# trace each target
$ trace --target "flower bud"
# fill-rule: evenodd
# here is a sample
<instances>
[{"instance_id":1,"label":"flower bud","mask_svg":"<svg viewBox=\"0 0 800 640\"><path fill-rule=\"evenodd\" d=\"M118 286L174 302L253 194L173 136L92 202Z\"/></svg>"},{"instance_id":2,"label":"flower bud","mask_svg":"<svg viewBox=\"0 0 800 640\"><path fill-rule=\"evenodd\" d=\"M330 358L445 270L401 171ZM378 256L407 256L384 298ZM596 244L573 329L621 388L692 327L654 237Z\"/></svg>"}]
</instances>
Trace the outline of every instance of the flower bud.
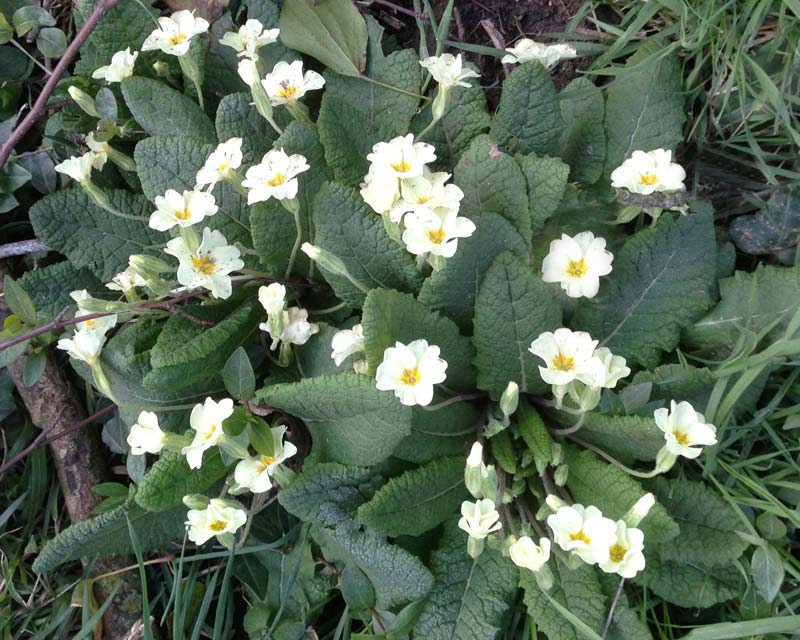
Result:
<instances>
[{"instance_id":1,"label":"flower bud","mask_svg":"<svg viewBox=\"0 0 800 640\"><path fill-rule=\"evenodd\" d=\"M556 466L560 465L564 460L564 453L563 448L561 444L556 442L551 442L552 461L552 465Z\"/></svg>"},{"instance_id":2,"label":"flower bud","mask_svg":"<svg viewBox=\"0 0 800 640\"><path fill-rule=\"evenodd\" d=\"M91 364L93 379L95 386L98 390L100 392L108 398L113 400L110 381L104 372L99 362Z\"/></svg>"},{"instance_id":3,"label":"flower bud","mask_svg":"<svg viewBox=\"0 0 800 640\"><path fill-rule=\"evenodd\" d=\"M99 117L96 107L95 100L88 94L80 89L76 86L72 86L68 88L68 93L75 103L87 114L94 117Z\"/></svg>"},{"instance_id":4,"label":"flower bud","mask_svg":"<svg viewBox=\"0 0 800 640\"><path fill-rule=\"evenodd\" d=\"M554 475L554 481L557 486L562 487L566 484L568 477L568 467L565 463L556 468Z\"/></svg>"},{"instance_id":5,"label":"flower bud","mask_svg":"<svg viewBox=\"0 0 800 640\"><path fill-rule=\"evenodd\" d=\"M677 459L675 454L670 452L666 446L659 450L659 451L656 457L656 474L666 473L668 471L673 467Z\"/></svg>"},{"instance_id":6,"label":"flower bud","mask_svg":"<svg viewBox=\"0 0 800 640\"><path fill-rule=\"evenodd\" d=\"M200 494L191 494L183 497L182 501L184 505L190 509L202 510L207 508L209 503L209 499L205 496Z\"/></svg>"},{"instance_id":7,"label":"flower bud","mask_svg":"<svg viewBox=\"0 0 800 640\"><path fill-rule=\"evenodd\" d=\"M159 279L161 273L167 272L172 270L169 264L159 258L152 256L139 254L129 256L129 265L132 270L144 279L148 281Z\"/></svg>"},{"instance_id":8,"label":"flower bud","mask_svg":"<svg viewBox=\"0 0 800 640\"><path fill-rule=\"evenodd\" d=\"M169 74L169 64L160 61L153 64L152 67L153 69L159 77L167 77Z\"/></svg>"},{"instance_id":9,"label":"flower bud","mask_svg":"<svg viewBox=\"0 0 800 640\"><path fill-rule=\"evenodd\" d=\"M517 383L513 381L510 381L501 396L500 401L500 408L506 418L514 414L517 409L519 400L519 387Z\"/></svg>"},{"instance_id":10,"label":"flower bud","mask_svg":"<svg viewBox=\"0 0 800 640\"><path fill-rule=\"evenodd\" d=\"M482 494L482 489L483 483L487 476L487 469L482 459L483 453L482 445L478 442L474 442L466 462L464 477L465 484L468 491L476 498L480 498Z\"/></svg>"},{"instance_id":11,"label":"flower bud","mask_svg":"<svg viewBox=\"0 0 800 640\"><path fill-rule=\"evenodd\" d=\"M318 264L320 268L333 274L343 276L349 278L349 273L343 261L333 254L319 247L306 242L301 246L301 250L312 260Z\"/></svg>"},{"instance_id":12,"label":"flower bud","mask_svg":"<svg viewBox=\"0 0 800 640\"><path fill-rule=\"evenodd\" d=\"M474 559L480 556L483 551L485 542L483 538L474 538L470 536L467 542L467 551L468 555Z\"/></svg>"},{"instance_id":13,"label":"flower bud","mask_svg":"<svg viewBox=\"0 0 800 640\"><path fill-rule=\"evenodd\" d=\"M558 511L561 507L568 506L563 500L554 494L551 494L547 496L545 501L548 507L554 512Z\"/></svg>"},{"instance_id":14,"label":"flower bud","mask_svg":"<svg viewBox=\"0 0 800 640\"><path fill-rule=\"evenodd\" d=\"M482 482L481 491L482 495L487 498L494 499L498 492L498 480L496 470L493 464L486 466L486 472Z\"/></svg>"},{"instance_id":15,"label":"flower bud","mask_svg":"<svg viewBox=\"0 0 800 640\"><path fill-rule=\"evenodd\" d=\"M627 513L623 516L623 520L628 527L637 527L641 520L647 516L650 510L655 503L655 499L653 493L647 493L639 499Z\"/></svg>"}]
</instances>

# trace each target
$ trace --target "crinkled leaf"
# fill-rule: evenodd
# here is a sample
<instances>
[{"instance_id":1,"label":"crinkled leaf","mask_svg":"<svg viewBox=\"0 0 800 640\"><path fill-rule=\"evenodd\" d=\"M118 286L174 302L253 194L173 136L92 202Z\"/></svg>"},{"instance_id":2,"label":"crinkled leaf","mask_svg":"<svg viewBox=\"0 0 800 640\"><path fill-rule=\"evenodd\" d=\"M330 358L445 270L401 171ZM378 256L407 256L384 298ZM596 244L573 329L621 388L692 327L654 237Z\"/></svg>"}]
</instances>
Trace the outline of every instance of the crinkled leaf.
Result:
<instances>
[{"instance_id":1,"label":"crinkled leaf","mask_svg":"<svg viewBox=\"0 0 800 640\"><path fill-rule=\"evenodd\" d=\"M490 134L508 153L532 153L545 154L554 152L563 126L557 93L549 71L541 64L533 62L516 66L504 81L498 109L493 119Z\"/></svg>"},{"instance_id":2,"label":"crinkled leaf","mask_svg":"<svg viewBox=\"0 0 800 640\"><path fill-rule=\"evenodd\" d=\"M551 299L546 287L539 276L535 274L523 258L509 252L503 252L496 258L484 276L476 299L473 342L476 349L475 363L478 371L478 387L488 391L493 399L498 400L510 380L516 382L523 393L542 393L547 387L539 375L537 360L528 350L532 341L544 331L551 331L561 326L561 311L559 305Z\"/></svg>"},{"instance_id":3,"label":"crinkled leaf","mask_svg":"<svg viewBox=\"0 0 800 640\"><path fill-rule=\"evenodd\" d=\"M570 168L570 177L581 184L590 185L598 181L602 175L606 157L606 137L604 125L605 115L605 103L601 89L593 84L588 78L577 78L568 84L559 96L562 116L565 122L565 128L560 138L561 156Z\"/></svg>"},{"instance_id":4,"label":"crinkled leaf","mask_svg":"<svg viewBox=\"0 0 800 640\"><path fill-rule=\"evenodd\" d=\"M370 500L384 480L374 469L330 463L321 463L311 466L307 465L292 483L279 492L278 497L280 504L288 511L305 522L311 522L318 525L345 530L353 530L359 528L357 513L359 506Z\"/></svg>"},{"instance_id":5,"label":"crinkled leaf","mask_svg":"<svg viewBox=\"0 0 800 640\"><path fill-rule=\"evenodd\" d=\"M516 156L526 180L529 205L533 230L538 229L555 213L563 197L570 170L569 166L559 159L545 156L540 158L534 154Z\"/></svg>"},{"instance_id":6,"label":"crinkled leaf","mask_svg":"<svg viewBox=\"0 0 800 640\"><path fill-rule=\"evenodd\" d=\"M573 329L587 331L616 354L649 367L657 365L662 351L671 352L677 345L681 329L690 326L713 304L716 281L715 257L716 253L712 216L705 214L693 214L674 221L662 219L656 227L642 231L629 240L615 256L612 273L602 279L599 296L581 302L573 320Z\"/></svg>"},{"instance_id":7,"label":"crinkled leaf","mask_svg":"<svg viewBox=\"0 0 800 640\"><path fill-rule=\"evenodd\" d=\"M129 256L133 254L158 254L166 239L165 234L149 228L145 220L132 220L116 216L94 204L82 189L76 187L58 191L42 198L30 210L30 217L36 236L52 250L66 255L76 269L86 268L104 282L109 282L113 276L127 268ZM149 214L152 206L144 196L121 190L106 190L106 195L117 210L130 215L144 216Z\"/></svg>"},{"instance_id":8,"label":"crinkled leaf","mask_svg":"<svg viewBox=\"0 0 800 640\"><path fill-rule=\"evenodd\" d=\"M580 432L580 437L604 450L612 455L618 456L625 461L638 460L653 461L664 444L664 434L656 426L652 416L625 415L606 415L590 411L586 416L583 426ZM674 396L683 399L683 396Z\"/></svg>"},{"instance_id":9,"label":"crinkled leaf","mask_svg":"<svg viewBox=\"0 0 800 640\"><path fill-rule=\"evenodd\" d=\"M313 209L313 220L316 231L315 243L341 259L352 277L369 289L379 287L409 292L415 291L421 283L422 277L415 267L414 258L387 235L381 217L374 213L363 201L358 191L340 184L327 183L318 192ZM326 273L326 277L339 298L351 305L361 306L366 296L345 277Z\"/></svg>"},{"instance_id":10,"label":"crinkled leaf","mask_svg":"<svg viewBox=\"0 0 800 640\"><path fill-rule=\"evenodd\" d=\"M369 501L358 508L358 518L365 525L375 531L394 537L401 535L419 535L433 528L457 512L463 500L468 499L469 495L464 484L464 459L459 456L439 459L390 479Z\"/></svg>"},{"instance_id":11,"label":"crinkled leaf","mask_svg":"<svg viewBox=\"0 0 800 640\"><path fill-rule=\"evenodd\" d=\"M224 142L234 137L242 138L242 147L243 161L245 165L258 163L264 154L272 148L278 134L258 112L252 103L253 99L250 93L229 93L220 102L216 113L215 126L219 142ZM281 112L276 110L276 115Z\"/></svg>"},{"instance_id":12,"label":"crinkled leaf","mask_svg":"<svg viewBox=\"0 0 800 640\"><path fill-rule=\"evenodd\" d=\"M429 593L433 583L433 576L418 558L398 546L388 543L383 537L373 533L323 528L316 530L314 536L321 546L327 559L342 563L346 566L356 566L367 575L375 590L378 609L392 608L423 597Z\"/></svg>"},{"instance_id":13,"label":"crinkled leaf","mask_svg":"<svg viewBox=\"0 0 800 640\"><path fill-rule=\"evenodd\" d=\"M460 402L432 411L428 411L420 407L413 407L411 434L402 440L392 455L399 459L420 464L448 455L464 455L470 443L474 441L481 413L477 406L468 402Z\"/></svg>"},{"instance_id":14,"label":"crinkled leaf","mask_svg":"<svg viewBox=\"0 0 800 640\"><path fill-rule=\"evenodd\" d=\"M36 325L36 308L30 296L20 284L10 275L6 274L3 279L3 297L10 310L21 322L32 325Z\"/></svg>"},{"instance_id":15,"label":"crinkled leaf","mask_svg":"<svg viewBox=\"0 0 800 640\"><path fill-rule=\"evenodd\" d=\"M792 190L775 192L757 213L738 217L732 223L729 230L731 238L740 250L753 255L777 253L795 247L800 240L800 192Z\"/></svg>"},{"instance_id":16,"label":"crinkled leaf","mask_svg":"<svg viewBox=\"0 0 800 640\"><path fill-rule=\"evenodd\" d=\"M141 479L135 497L137 504L149 511L158 512L165 511L182 504L183 497L190 494L203 494L215 483L224 477L227 469L220 456L218 449L213 448L204 454L201 468L190 469L185 457L181 453L165 451Z\"/></svg>"},{"instance_id":17,"label":"crinkled leaf","mask_svg":"<svg viewBox=\"0 0 800 640\"><path fill-rule=\"evenodd\" d=\"M491 213L482 217L477 223L477 229L471 237L459 241L459 246L455 256L447 260L446 266L442 270L435 272L425 280L418 297L419 301L428 307L442 312L456 322L462 330L469 331L472 326L476 296L483 276L497 255L504 251L510 251L521 256L527 256L525 243L512 224L502 217Z\"/></svg>"},{"instance_id":18,"label":"crinkled leaf","mask_svg":"<svg viewBox=\"0 0 800 640\"><path fill-rule=\"evenodd\" d=\"M293 350L298 369L304 379L324 375L333 375L344 372L352 371L352 362L360 358L364 354L355 354L344 361L341 366L337 367L331 355L331 345L333 337L339 330L324 323L319 323L319 332L311 336L305 345L296 345Z\"/></svg>"},{"instance_id":19,"label":"crinkled leaf","mask_svg":"<svg viewBox=\"0 0 800 640\"><path fill-rule=\"evenodd\" d=\"M291 414L304 421L311 432L315 453L320 461L333 461L345 464L373 465L389 457L399 442L411 432L411 408L402 406L392 392L377 391L371 379L351 373L307 378L300 382L267 386L256 395L271 406Z\"/></svg>"},{"instance_id":20,"label":"crinkled leaf","mask_svg":"<svg viewBox=\"0 0 800 640\"><path fill-rule=\"evenodd\" d=\"M454 322L436 312L431 311L409 294L383 289L374 289L368 294L364 304L361 324L364 330L364 346L371 376L383 360L385 348L394 346L396 342L407 344L417 339L425 339L429 344L438 346L441 350L441 357L448 363L446 384L450 388L461 391L471 391L475 385L475 374L472 364L474 350L468 338L461 336Z\"/></svg>"},{"instance_id":21,"label":"crinkled leaf","mask_svg":"<svg viewBox=\"0 0 800 640\"><path fill-rule=\"evenodd\" d=\"M452 522L447 527L438 547L432 554L430 566L434 579L433 587L414 627L414 637L429 640L494 640L503 626L503 618L513 599L517 584L517 569L510 560L501 556L498 552L488 548L475 560L466 554L467 535Z\"/></svg>"},{"instance_id":22,"label":"crinkled leaf","mask_svg":"<svg viewBox=\"0 0 800 640\"><path fill-rule=\"evenodd\" d=\"M637 576L636 582L650 589L654 594L679 607L694 608L705 608L741 596L743 584L741 572L736 565L715 566L710 568L700 565L660 560L657 554L651 554L647 559L647 569Z\"/></svg>"},{"instance_id":23,"label":"crinkled leaf","mask_svg":"<svg viewBox=\"0 0 800 640\"><path fill-rule=\"evenodd\" d=\"M132 76L122 81L121 86L125 102L139 125L150 135L173 135L197 140L207 143L213 143L217 140L214 124L194 100L172 88L162 81L136 76Z\"/></svg>"}]
</instances>

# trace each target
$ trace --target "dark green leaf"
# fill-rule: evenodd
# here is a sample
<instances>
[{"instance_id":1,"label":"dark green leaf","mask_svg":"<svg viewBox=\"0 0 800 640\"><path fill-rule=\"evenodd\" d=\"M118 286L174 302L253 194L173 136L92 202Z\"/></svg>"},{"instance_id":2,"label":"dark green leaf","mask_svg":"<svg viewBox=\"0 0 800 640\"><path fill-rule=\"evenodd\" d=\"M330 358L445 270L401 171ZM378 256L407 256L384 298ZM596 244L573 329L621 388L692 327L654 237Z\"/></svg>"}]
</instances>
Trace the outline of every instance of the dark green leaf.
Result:
<instances>
[{"instance_id":1,"label":"dark green leaf","mask_svg":"<svg viewBox=\"0 0 800 640\"><path fill-rule=\"evenodd\" d=\"M241 345L229 356L223 368L222 374L224 385L232 397L238 400L248 400L252 398L255 392L256 381L252 366L246 351Z\"/></svg>"},{"instance_id":2,"label":"dark green leaf","mask_svg":"<svg viewBox=\"0 0 800 640\"><path fill-rule=\"evenodd\" d=\"M152 512L162 512L182 504L183 497L190 494L201 494L208 490L212 485L225 476L227 469L215 447L204 454L202 466L196 469L190 469L185 457L179 453L166 451L162 454L140 481L135 497L138 505Z\"/></svg>"},{"instance_id":3,"label":"dark green leaf","mask_svg":"<svg viewBox=\"0 0 800 640\"><path fill-rule=\"evenodd\" d=\"M13 314L14 313L21 322L31 325L36 325L36 309L32 300L22 286L9 275L5 275L3 285L4 300Z\"/></svg>"}]
</instances>

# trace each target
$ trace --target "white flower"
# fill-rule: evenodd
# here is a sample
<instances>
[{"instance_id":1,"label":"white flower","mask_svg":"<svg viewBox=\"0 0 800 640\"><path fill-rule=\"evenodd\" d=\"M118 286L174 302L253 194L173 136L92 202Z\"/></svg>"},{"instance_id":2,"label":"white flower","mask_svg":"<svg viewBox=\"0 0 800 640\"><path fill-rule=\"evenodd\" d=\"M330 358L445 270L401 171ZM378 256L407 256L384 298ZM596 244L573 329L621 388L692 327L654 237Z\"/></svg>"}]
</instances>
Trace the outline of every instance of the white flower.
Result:
<instances>
[{"instance_id":1,"label":"white flower","mask_svg":"<svg viewBox=\"0 0 800 640\"><path fill-rule=\"evenodd\" d=\"M66 351L71 358L85 362L91 366L97 363L100 353L105 342L105 336L92 331L80 330L73 334L72 338L63 338L58 341L57 348Z\"/></svg>"},{"instance_id":2,"label":"white flower","mask_svg":"<svg viewBox=\"0 0 800 640\"><path fill-rule=\"evenodd\" d=\"M189 540L199 545L203 544L215 536L219 536L226 533L232 534L248 521L246 512L242 509L231 506L223 500L211 499L207 507L201 510L188 510L186 522Z\"/></svg>"},{"instance_id":3,"label":"white flower","mask_svg":"<svg viewBox=\"0 0 800 640\"><path fill-rule=\"evenodd\" d=\"M432 56L420 61L420 65L428 71L434 79L438 83L443 87L459 86L468 88L472 86L464 79L470 78L479 77L479 74L472 70L463 68L462 58L461 54L454 56L448 53L445 53L439 56Z\"/></svg>"},{"instance_id":4,"label":"white flower","mask_svg":"<svg viewBox=\"0 0 800 640\"><path fill-rule=\"evenodd\" d=\"M141 287L146 285L146 280L139 274L129 267L128 268L114 276L111 282L106 284L106 288L116 291L120 291L124 293L133 291L137 287Z\"/></svg>"},{"instance_id":5,"label":"white flower","mask_svg":"<svg viewBox=\"0 0 800 640\"><path fill-rule=\"evenodd\" d=\"M510 556L515 565L529 570L535 572L539 571L550 558L551 543L549 539L544 537L540 538L538 546L529 536L523 536L515 541L509 548Z\"/></svg>"},{"instance_id":6,"label":"white flower","mask_svg":"<svg viewBox=\"0 0 800 640\"><path fill-rule=\"evenodd\" d=\"M206 398L204 404L196 404L190 415L190 426L196 432L191 444L182 448L181 453L186 456L189 468L201 468L203 452L219 443L224 437L222 423L234 413L233 400L227 398L216 402L211 398Z\"/></svg>"},{"instance_id":7,"label":"white flower","mask_svg":"<svg viewBox=\"0 0 800 640\"><path fill-rule=\"evenodd\" d=\"M249 58L247 58L240 61L237 67L238 74L245 84L252 88L254 86L261 81L257 66L254 61Z\"/></svg>"},{"instance_id":8,"label":"white flower","mask_svg":"<svg viewBox=\"0 0 800 640\"><path fill-rule=\"evenodd\" d=\"M574 332L566 328L561 328L553 332L545 332L532 342L529 351L545 361L546 367L539 366L539 371L542 378L546 383L556 385L566 385L576 379L580 380L587 374L587 364L593 354L598 341L592 339L588 332Z\"/></svg>"},{"instance_id":9,"label":"white flower","mask_svg":"<svg viewBox=\"0 0 800 640\"><path fill-rule=\"evenodd\" d=\"M103 79L110 83L119 82L133 75L134 64L139 54L138 51L131 53L130 47L124 50L114 53L112 57L109 65L100 67L92 73L92 78L99 79Z\"/></svg>"},{"instance_id":10,"label":"white flower","mask_svg":"<svg viewBox=\"0 0 800 640\"><path fill-rule=\"evenodd\" d=\"M103 156L105 159L100 162L104 165L108 158L108 153L111 148L108 142L96 140L94 132L89 132L85 137L85 141L90 150L98 156Z\"/></svg>"},{"instance_id":11,"label":"white flower","mask_svg":"<svg viewBox=\"0 0 800 640\"><path fill-rule=\"evenodd\" d=\"M151 214L148 225L152 228L161 231L166 231L175 226L188 227L200 222L205 218L214 215L218 210L214 197L211 193L195 190L186 190L181 194L172 189L168 189L164 195L155 197L155 203L157 210Z\"/></svg>"},{"instance_id":12,"label":"white flower","mask_svg":"<svg viewBox=\"0 0 800 640\"><path fill-rule=\"evenodd\" d=\"M560 60L571 59L577 57L577 53L574 47L564 44L550 44L538 43L532 40L526 38L522 38L515 43L514 47L505 49L509 53L503 57L501 61L504 64L509 64L524 63L533 60L537 60L549 70L553 68Z\"/></svg>"},{"instance_id":13,"label":"white flower","mask_svg":"<svg viewBox=\"0 0 800 640\"><path fill-rule=\"evenodd\" d=\"M270 456L258 456L238 462L234 471L234 479L237 484L247 488L254 493L261 493L269 490L272 486L271 477L275 468L280 464L297 453L297 448L290 442L284 442L283 437L287 427L282 426L271 428L274 450L274 454Z\"/></svg>"},{"instance_id":14,"label":"white flower","mask_svg":"<svg viewBox=\"0 0 800 640\"><path fill-rule=\"evenodd\" d=\"M298 181L295 177L310 168L304 156L297 154L287 155L282 148L270 150L262 159L261 163L248 168L242 186L248 189L248 205L267 200L273 197L279 200L296 198L298 190Z\"/></svg>"},{"instance_id":15,"label":"white flower","mask_svg":"<svg viewBox=\"0 0 800 640\"><path fill-rule=\"evenodd\" d=\"M303 73L303 62L298 60L291 63L283 61L277 62L271 73L267 74L261 82L273 106L285 104L292 104L305 95L308 91L321 89L325 85L325 80L319 73L310 70Z\"/></svg>"},{"instance_id":16,"label":"white flower","mask_svg":"<svg viewBox=\"0 0 800 640\"><path fill-rule=\"evenodd\" d=\"M628 579L633 578L637 573L645 568L645 558L643 554L644 544L644 534L640 529L627 526L623 520L616 522L616 540L609 549L609 557L607 561L599 563L600 568L607 573L616 573L622 577Z\"/></svg>"},{"instance_id":17,"label":"white flower","mask_svg":"<svg viewBox=\"0 0 800 640\"><path fill-rule=\"evenodd\" d=\"M258 298L268 315L283 312L286 302L286 289L281 283L274 282L269 285L259 287L258 292Z\"/></svg>"},{"instance_id":18,"label":"white flower","mask_svg":"<svg viewBox=\"0 0 800 640\"><path fill-rule=\"evenodd\" d=\"M116 313L96 318L91 318L87 320L77 323L77 330L94 333L103 338L116 324L118 319ZM78 310L75 315L76 318L97 313L97 311L87 308L89 302L101 303L103 302L92 297L85 289L71 292L70 297L78 304Z\"/></svg>"},{"instance_id":19,"label":"white flower","mask_svg":"<svg viewBox=\"0 0 800 640\"><path fill-rule=\"evenodd\" d=\"M177 273L179 283L190 288L203 287L209 289L214 297L225 299L231 296L232 290L231 278L228 274L244 267L244 263L240 258L240 250L229 245L221 232L204 228L202 241L196 252L190 252L181 236L169 241L164 251L176 257L180 262Z\"/></svg>"},{"instance_id":20,"label":"white flower","mask_svg":"<svg viewBox=\"0 0 800 640\"><path fill-rule=\"evenodd\" d=\"M472 446L466 462L467 468L483 468L483 447L480 442L476 441Z\"/></svg>"},{"instance_id":21,"label":"white flower","mask_svg":"<svg viewBox=\"0 0 800 640\"><path fill-rule=\"evenodd\" d=\"M414 142L414 135L410 133L405 136L399 136L388 142L380 142L374 145L372 151L367 157L380 175L388 177L393 176L400 179L416 178L423 175L425 165L436 160L435 150L432 145L422 142Z\"/></svg>"},{"instance_id":22,"label":"white flower","mask_svg":"<svg viewBox=\"0 0 800 640\"><path fill-rule=\"evenodd\" d=\"M187 53L190 47L191 38L208 30L209 24L205 19L195 17L192 12L185 10L174 12L170 17L158 17L159 28L153 31L145 40L142 46L142 51L155 50L160 50L165 53L177 56L181 56Z\"/></svg>"},{"instance_id":23,"label":"white flower","mask_svg":"<svg viewBox=\"0 0 800 640\"><path fill-rule=\"evenodd\" d=\"M483 539L493 532L499 530L502 526L499 520L499 513L496 511L494 502L491 499L485 498L474 502L466 501L462 502L461 509L462 516L458 522L458 526L467 533L471 538L478 539Z\"/></svg>"},{"instance_id":24,"label":"white flower","mask_svg":"<svg viewBox=\"0 0 800 640\"><path fill-rule=\"evenodd\" d=\"M582 297L592 298L598 293L601 276L608 275L612 270L613 254L605 249L606 243L605 239L595 237L593 233L588 231L577 234L575 238L563 233L560 239L551 241L549 254L543 260L542 270L544 282L551 283L558 282L569 297L577 298Z\"/></svg>"},{"instance_id":25,"label":"white flower","mask_svg":"<svg viewBox=\"0 0 800 640\"><path fill-rule=\"evenodd\" d=\"M616 541L616 526L615 522L603 516L599 509L593 506L584 507L578 503L571 506L563 506L547 518L547 524L553 530L555 542L564 550L575 552L581 559L590 564L604 563L609 560L610 548Z\"/></svg>"},{"instance_id":26,"label":"white flower","mask_svg":"<svg viewBox=\"0 0 800 640\"><path fill-rule=\"evenodd\" d=\"M701 446L709 446L717 443L716 432L714 425L706 423L703 415L695 411L691 404L685 401L677 403L673 400L669 409L663 408L655 410L654 416L657 427L664 433L666 448L671 454L692 459L697 458L702 452Z\"/></svg>"},{"instance_id":27,"label":"white flower","mask_svg":"<svg viewBox=\"0 0 800 640\"><path fill-rule=\"evenodd\" d=\"M399 181L395 174L379 170L373 165L360 186L360 192L363 200L377 213L382 214L393 209L400 196ZM400 211L398 219L393 221L398 223L403 211Z\"/></svg>"},{"instance_id":28,"label":"white flower","mask_svg":"<svg viewBox=\"0 0 800 640\"><path fill-rule=\"evenodd\" d=\"M100 154L90 151L80 156L73 156L66 160L55 166L55 170L60 173L64 174L79 182L88 182L91 178L91 173L93 168L99 170L103 168L107 158L105 154Z\"/></svg>"},{"instance_id":29,"label":"white flower","mask_svg":"<svg viewBox=\"0 0 800 640\"><path fill-rule=\"evenodd\" d=\"M292 307L283 312L282 332L279 338L280 341L286 344L304 345L312 335L318 333L319 329L318 324L308 322L308 310Z\"/></svg>"},{"instance_id":30,"label":"white flower","mask_svg":"<svg viewBox=\"0 0 800 640\"><path fill-rule=\"evenodd\" d=\"M422 176L403 180L400 185L402 200L395 208L402 208L402 213L409 211L420 213L430 210L441 215L447 213L457 213L460 207L460 203L464 196L463 192L456 184L446 184L451 176L445 172L430 172L426 167Z\"/></svg>"},{"instance_id":31,"label":"white flower","mask_svg":"<svg viewBox=\"0 0 800 640\"><path fill-rule=\"evenodd\" d=\"M127 442L131 449L131 453L135 455L140 455L146 453L158 454L163 448L165 439L165 434L160 428L157 416L154 412L142 411L139 415L136 422L131 427L127 438Z\"/></svg>"},{"instance_id":32,"label":"white flower","mask_svg":"<svg viewBox=\"0 0 800 640\"><path fill-rule=\"evenodd\" d=\"M254 60L258 59L258 50L263 46L276 42L280 32L278 28L266 30L261 22L255 19L248 19L244 25L239 28L238 32L229 32L224 34L220 41L221 44L232 48L237 51L237 56L250 58Z\"/></svg>"},{"instance_id":33,"label":"white flower","mask_svg":"<svg viewBox=\"0 0 800 640\"><path fill-rule=\"evenodd\" d=\"M240 167L243 159L241 148L243 139L234 137L218 145L207 159L203 167L196 174L196 188L201 188L207 185L209 190L213 189L216 183L230 177L234 171Z\"/></svg>"},{"instance_id":34,"label":"white flower","mask_svg":"<svg viewBox=\"0 0 800 640\"><path fill-rule=\"evenodd\" d=\"M638 150L633 152L631 157L625 161L611 173L612 188L625 188L633 193L648 195L655 192L678 191L686 190L683 182L687 176L684 170L679 164L671 162L672 156L671 151L660 149L647 152Z\"/></svg>"},{"instance_id":35,"label":"white flower","mask_svg":"<svg viewBox=\"0 0 800 640\"><path fill-rule=\"evenodd\" d=\"M619 380L630 374L630 368L627 367L625 358L620 356L614 355L607 347L602 347L595 350L594 354L590 359L586 367L586 372L582 377L582 381L586 384L591 387L614 388Z\"/></svg>"},{"instance_id":36,"label":"white flower","mask_svg":"<svg viewBox=\"0 0 800 640\"><path fill-rule=\"evenodd\" d=\"M331 356L338 368L349 356L364 351L364 339L363 328L361 324L356 324L352 328L338 331L333 337L331 343L332 352Z\"/></svg>"},{"instance_id":37,"label":"white flower","mask_svg":"<svg viewBox=\"0 0 800 640\"><path fill-rule=\"evenodd\" d=\"M446 377L447 362L440 358L439 346L429 345L425 339L418 339L407 345L396 342L394 347L389 347L385 349L382 363L378 367L376 373L376 389L394 391L401 403L408 406L416 405L427 406L433 398L433 385L444 382Z\"/></svg>"},{"instance_id":38,"label":"white flower","mask_svg":"<svg viewBox=\"0 0 800 640\"><path fill-rule=\"evenodd\" d=\"M452 257L456 252L459 238L471 237L477 227L470 219L459 216L455 213L445 213L441 215L431 210L424 212L408 212L405 217L405 230L402 235L402 239L410 253L417 255L429 253L447 258Z\"/></svg>"}]
</instances>

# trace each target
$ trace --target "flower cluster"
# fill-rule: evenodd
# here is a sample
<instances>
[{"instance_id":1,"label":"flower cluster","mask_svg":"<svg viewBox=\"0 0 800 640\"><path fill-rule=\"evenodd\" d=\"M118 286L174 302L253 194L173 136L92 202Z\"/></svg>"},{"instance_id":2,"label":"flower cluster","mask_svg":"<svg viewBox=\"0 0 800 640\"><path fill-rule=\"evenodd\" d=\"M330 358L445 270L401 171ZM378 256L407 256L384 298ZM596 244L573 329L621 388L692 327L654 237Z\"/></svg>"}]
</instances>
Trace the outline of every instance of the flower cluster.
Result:
<instances>
[{"instance_id":1,"label":"flower cluster","mask_svg":"<svg viewBox=\"0 0 800 640\"><path fill-rule=\"evenodd\" d=\"M500 61L504 64L520 64L536 60L549 70L553 68L562 60L568 60L577 57L577 52L573 46L566 44L545 44L536 42L527 38L520 38L513 47L505 49L507 53Z\"/></svg>"},{"instance_id":2,"label":"flower cluster","mask_svg":"<svg viewBox=\"0 0 800 640\"><path fill-rule=\"evenodd\" d=\"M319 325L308 322L308 311L297 307L286 308L286 289L281 283L273 283L267 286L261 286L258 291L258 298L267 313L268 322L260 324L260 329L268 333L272 339L271 350L281 346L280 360L285 366L289 361L290 348L292 344L301 345L305 344L313 334L319 333Z\"/></svg>"},{"instance_id":3,"label":"flower cluster","mask_svg":"<svg viewBox=\"0 0 800 640\"><path fill-rule=\"evenodd\" d=\"M426 166L436 160L434 146L423 142L415 142L413 133L387 142L378 142L367 157L370 162L369 170L361 186L361 196L368 205L383 217L389 235L395 239L401 239L408 251L428 263L436 270L443 267L446 259L454 255L458 246L458 239L471 236L476 228L472 221L458 215L463 192L457 185L447 183L451 176L445 172L432 172Z\"/></svg>"}]
</instances>

